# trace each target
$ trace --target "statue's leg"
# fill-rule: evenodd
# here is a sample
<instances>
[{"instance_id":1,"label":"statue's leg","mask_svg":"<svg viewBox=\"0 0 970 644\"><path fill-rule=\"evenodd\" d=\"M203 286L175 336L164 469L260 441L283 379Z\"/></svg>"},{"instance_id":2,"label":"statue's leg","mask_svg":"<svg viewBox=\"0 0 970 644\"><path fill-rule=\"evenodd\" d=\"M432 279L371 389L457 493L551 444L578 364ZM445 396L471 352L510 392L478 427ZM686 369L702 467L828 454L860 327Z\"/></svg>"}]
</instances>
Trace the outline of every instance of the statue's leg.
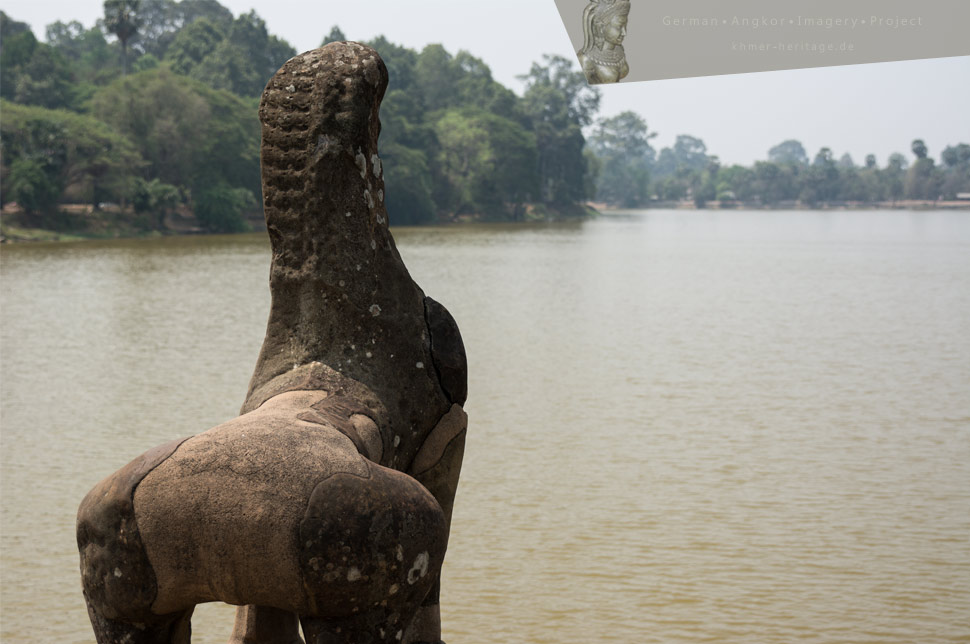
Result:
<instances>
[{"instance_id":1,"label":"statue's leg","mask_svg":"<svg viewBox=\"0 0 970 644\"><path fill-rule=\"evenodd\" d=\"M180 612L156 617L144 622L133 622L108 618L90 601L85 593L88 612L98 644L189 644L191 640L191 618L194 607Z\"/></svg>"},{"instance_id":2,"label":"statue's leg","mask_svg":"<svg viewBox=\"0 0 970 644\"><path fill-rule=\"evenodd\" d=\"M234 629L227 644L304 644L299 635L299 621L297 615L291 612L271 607L248 605L237 608Z\"/></svg>"},{"instance_id":3,"label":"statue's leg","mask_svg":"<svg viewBox=\"0 0 970 644\"><path fill-rule=\"evenodd\" d=\"M77 521L77 541L80 553L82 585L90 619L99 644L187 644L190 640L190 620L195 604L186 603L163 615L156 614L150 609L157 590L157 581L136 521L133 503L134 489L148 472L171 456L183 439L152 448L96 485L80 504Z\"/></svg>"},{"instance_id":4,"label":"statue's leg","mask_svg":"<svg viewBox=\"0 0 970 644\"><path fill-rule=\"evenodd\" d=\"M456 404L439 421L426 440L408 472L434 495L441 506L450 530L452 512L463 456L467 422L467 417L462 408ZM440 641L441 625L439 599L440 591L440 569L431 590L425 598L404 638L404 644L435 643Z\"/></svg>"},{"instance_id":5,"label":"statue's leg","mask_svg":"<svg viewBox=\"0 0 970 644\"><path fill-rule=\"evenodd\" d=\"M301 617L307 644L361 644L366 642L400 644L422 603L437 579L446 548L447 534L444 513L435 498L415 479L400 472L371 464L369 477L335 474L318 485L312 494L305 518L300 527L301 567L310 602L310 611Z\"/></svg>"}]
</instances>

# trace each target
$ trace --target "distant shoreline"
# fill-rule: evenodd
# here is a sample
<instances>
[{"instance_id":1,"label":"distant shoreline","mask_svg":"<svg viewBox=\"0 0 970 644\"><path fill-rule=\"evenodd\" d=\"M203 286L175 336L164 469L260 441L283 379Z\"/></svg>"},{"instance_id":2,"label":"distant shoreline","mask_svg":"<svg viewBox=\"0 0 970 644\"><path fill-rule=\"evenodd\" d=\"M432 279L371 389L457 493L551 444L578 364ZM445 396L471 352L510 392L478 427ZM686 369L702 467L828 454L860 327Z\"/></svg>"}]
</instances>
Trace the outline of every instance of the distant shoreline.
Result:
<instances>
[{"instance_id":1,"label":"distant shoreline","mask_svg":"<svg viewBox=\"0 0 970 644\"><path fill-rule=\"evenodd\" d=\"M900 200L893 202L830 202L811 206L795 201L787 201L769 205L755 203L707 201L703 206L698 206L693 200L681 200L679 201L653 201L644 206L630 207L630 208L598 202L590 202L586 204L598 211L609 210L653 210L657 209L680 210L805 210L830 211L899 210L914 210L918 211L941 210L970 210L970 200Z\"/></svg>"},{"instance_id":2,"label":"distant shoreline","mask_svg":"<svg viewBox=\"0 0 970 644\"><path fill-rule=\"evenodd\" d=\"M655 201L646 206L628 208L597 202L588 202L566 213L554 212L532 213L522 221L494 220L473 216L457 216L453 220L423 224L419 226L459 226L472 223L499 223L506 224L551 222L584 219L608 212L629 212L649 210L718 211L813 211L827 212L850 211L970 211L970 200L949 201L905 200L877 203L835 202L811 207L797 202L787 202L771 205L710 201L700 207L691 200L676 201ZM60 242L91 241L118 239L137 239L214 234L247 234L243 233L209 233L194 225L183 216L178 215L166 217L166 228L162 230L141 230L122 225L112 227L111 211L99 211L98 227L65 230L7 224L12 213L4 207L4 220L0 229L0 243ZM90 216L94 214L88 207L68 206L59 211L59 215L73 218ZM263 232L265 228L261 213L254 212L246 219L252 228L248 232Z\"/></svg>"}]
</instances>

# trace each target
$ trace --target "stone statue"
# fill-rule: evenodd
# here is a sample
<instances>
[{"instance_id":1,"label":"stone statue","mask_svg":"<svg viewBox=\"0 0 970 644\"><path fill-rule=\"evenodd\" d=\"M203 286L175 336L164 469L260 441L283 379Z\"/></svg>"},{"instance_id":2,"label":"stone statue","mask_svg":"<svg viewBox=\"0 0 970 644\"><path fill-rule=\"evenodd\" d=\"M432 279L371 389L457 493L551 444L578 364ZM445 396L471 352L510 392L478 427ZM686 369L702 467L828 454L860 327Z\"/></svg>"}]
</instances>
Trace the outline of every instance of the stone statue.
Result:
<instances>
[{"instance_id":1,"label":"stone statue","mask_svg":"<svg viewBox=\"0 0 970 644\"><path fill-rule=\"evenodd\" d=\"M622 42L626 34L626 27L631 4L628 0L591 0L583 11L583 25L584 41L583 48L577 52L581 68L590 84L615 83L628 75L629 69Z\"/></svg>"},{"instance_id":2,"label":"stone statue","mask_svg":"<svg viewBox=\"0 0 970 644\"><path fill-rule=\"evenodd\" d=\"M77 527L84 595L98 643L182 643L190 641L190 618L195 604L218 600L239 606L231 644L297 644L301 625L307 644L440 642L439 575L446 548L465 435L466 361L459 330L446 308L426 296L409 276L388 230L381 161L378 155L379 108L387 83L387 71L376 51L355 43L337 42L290 59L269 82L261 101L263 206L272 247L270 282L272 302L266 335L240 416L203 433L153 448L98 484L80 504Z\"/></svg>"}]
</instances>

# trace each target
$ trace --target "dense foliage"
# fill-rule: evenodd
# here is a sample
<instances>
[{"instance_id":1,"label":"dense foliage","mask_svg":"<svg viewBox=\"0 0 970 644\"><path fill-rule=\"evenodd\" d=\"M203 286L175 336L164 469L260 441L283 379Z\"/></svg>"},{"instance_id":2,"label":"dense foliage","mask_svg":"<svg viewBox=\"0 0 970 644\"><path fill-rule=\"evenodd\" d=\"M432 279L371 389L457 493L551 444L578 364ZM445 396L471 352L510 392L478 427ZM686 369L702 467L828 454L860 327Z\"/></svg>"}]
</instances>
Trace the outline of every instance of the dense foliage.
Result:
<instances>
[{"instance_id":1,"label":"dense foliage","mask_svg":"<svg viewBox=\"0 0 970 644\"><path fill-rule=\"evenodd\" d=\"M36 218L53 226L61 204L89 204L96 210L108 204L149 228L165 229L167 217L178 211L212 232L245 229L245 214L257 212L260 201L257 102L266 81L296 50L269 31L255 11L235 16L216 0L105 0L103 18L96 26L58 22L47 26L43 43L25 25L0 12L0 140L0 200L13 201ZM649 143L657 135L632 111L597 120L600 91L588 85L572 60L550 55L523 75L524 91L520 97L493 79L488 65L464 50L453 55L436 43L417 51L378 38L368 43L382 53L391 79L382 108L381 145L391 221L399 225L433 222L464 216L516 221L544 212L577 213L579 204L593 199L624 207L639 207L662 201L691 199L697 204L802 205L949 198L970 190L970 144L946 147L937 165L920 139L912 143L913 164L897 153L881 169L871 154L861 167L823 147L812 160L798 141L783 141L752 167L722 166L701 140L684 134L658 153ZM333 27L321 43L346 39L339 27Z\"/></svg>"}]
</instances>

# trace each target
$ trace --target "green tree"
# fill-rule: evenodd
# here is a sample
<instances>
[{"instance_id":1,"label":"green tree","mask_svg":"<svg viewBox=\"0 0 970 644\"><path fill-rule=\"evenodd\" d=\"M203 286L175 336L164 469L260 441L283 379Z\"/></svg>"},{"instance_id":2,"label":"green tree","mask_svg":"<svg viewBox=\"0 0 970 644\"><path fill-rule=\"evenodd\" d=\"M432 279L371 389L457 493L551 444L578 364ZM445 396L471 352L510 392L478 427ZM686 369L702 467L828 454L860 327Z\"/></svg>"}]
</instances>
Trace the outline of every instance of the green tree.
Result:
<instances>
[{"instance_id":1,"label":"green tree","mask_svg":"<svg viewBox=\"0 0 970 644\"><path fill-rule=\"evenodd\" d=\"M48 213L54 210L63 188L47 170L42 162L36 159L22 158L14 161L11 165L5 189L11 198L29 213Z\"/></svg>"},{"instance_id":2,"label":"green tree","mask_svg":"<svg viewBox=\"0 0 970 644\"><path fill-rule=\"evenodd\" d=\"M180 74L189 75L216 47L226 37L217 24L206 18L201 18L181 29L174 38L165 55L165 60L169 62L173 71Z\"/></svg>"},{"instance_id":3,"label":"green tree","mask_svg":"<svg viewBox=\"0 0 970 644\"><path fill-rule=\"evenodd\" d=\"M181 0L176 6L177 17L176 22L180 28L188 25L200 19L207 19L224 32L228 31L234 19L232 12L215 0Z\"/></svg>"},{"instance_id":4,"label":"green tree","mask_svg":"<svg viewBox=\"0 0 970 644\"><path fill-rule=\"evenodd\" d=\"M750 202L755 200L758 196L755 189L756 176L753 170L739 165L733 165L720 168L717 177L717 193L716 198L720 201L733 201Z\"/></svg>"},{"instance_id":5,"label":"green tree","mask_svg":"<svg viewBox=\"0 0 970 644\"><path fill-rule=\"evenodd\" d=\"M945 172L941 189L943 196L948 199L955 199L958 193L970 192L970 144L961 143L953 146L947 146L941 154Z\"/></svg>"},{"instance_id":6,"label":"green tree","mask_svg":"<svg viewBox=\"0 0 970 644\"><path fill-rule=\"evenodd\" d=\"M138 176L134 182L131 203L137 213L148 213L154 216L154 228L159 229L165 228L165 217L176 208L180 200L180 190L175 186L163 183L157 179L147 181Z\"/></svg>"},{"instance_id":7,"label":"green tree","mask_svg":"<svg viewBox=\"0 0 970 644\"><path fill-rule=\"evenodd\" d=\"M905 196L910 199L934 200L938 198L945 179L936 167L933 159L928 157L928 148L921 139L915 139L911 145L911 150L917 158L913 165L906 173L903 191Z\"/></svg>"},{"instance_id":8,"label":"green tree","mask_svg":"<svg viewBox=\"0 0 970 644\"><path fill-rule=\"evenodd\" d=\"M454 104L462 106L474 106L495 114L527 125L527 120L519 108L517 98L513 92L493 80L490 68L480 59L473 56L468 51L460 50L452 61L458 72L458 79L454 86Z\"/></svg>"},{"instance_id":9,"label":"green tree","mask_svg":"<svg viewBox=\"0 0 970 644\"><path fill-rule=\"evenodd\" d=\"M64 190L69 189L95 203L106 195L115 196L124 192L126 174L129 168L140 168L141 159L130 142L102 122L92 117L63 110L49 110L44 108L3 102L0 106L3 116L0 126L4 163L11 163L11 173L15 162L22 161L20 168L26 178L36 177L36 170L40 167L47 179L43 184L32 180L33 185L47 186L37 194L48 194L47 187L52 191L56 190L58 199Z\"/></svg>"},{"instance_id":10,"label":"green tree","mask_svg":"<svg viewBox=\"0 0 970 644\"><path fill-rule=\"evenodd\" d=\"M249 227L244 217L244 211L252 206L255 200L252 193L244 188L234 188L223 181L216 184L199 189L195 198L195 215L200 224L205 230L215 233L231 233L247 231Z\"/></svg>"},{"instance_id":11,"label":"green tree","mask_svg":"<svg viewBox=\"0 0 970 644\"><path fill-rule=\"evenodd\" d=\"M436 122L435 129L439 145L440 165L444 170L448 183L447 202L441 204L447 211L457 213L481 213L519 219L524 212L521 206L536 191L535 170L535 144L532 135L515 122L479 109L447 110Z\"/></svg>"},{"instance_id":12,"label":"green tree","mask_svg":"<svg viewBox=\"0 0 970 644\"><path fill-rule=\"evenodd\" d=\"M22 74L23 68L30 62L39 43L27 24L11 20L4 12L0 11L0 97L9 100L15 100L17 82Z\"/></svg>"},{"instance_id":13,"label":"green tree","mask_svg":"<svg viewBox=\"0 0 970 644\"><path fill-rule=\"evenodd\" d=\"M771 148L768 153L768 160L775 163L789 163L807 165L809 160L806 152L802 144L798 141L793 139L789 139Z\"/></svg>"},{"instance_id":14,"label":"green tree","mask_svg":"<svg viewBox=\"0 0 970 644\"><path fill-rule=\"evenodd\" d=\"M70 62L77 85L74 90L79 103L86 101L94 91L94 85L106 85L117 76L120 69L119 61L109 45L101 29L94 27L87 29L79 22L64 23L59 21L48 25L46 32L47 42Z\"/></svg>"},{"instance_id":15,"label":"green tree","mask_svg":"<svg viewBox=\"0 0 970 644\"><path fill-rule=\"evenodd\" d=\"M830 148L823 146L816 155L811 166L803 176L802 189L798 198L805 204L814 207L822 203L834 200L839 192L839 174L837 166Z\"/></svg>"},{"instance_id":16,"label":"green tree","mask_svg":"<svg viewBox=\"0 0 970 644\"><path fill-rule=\"evenodd\" d=\"M600 161L599 174L596 184L596 199L625 207L643 206L648 200L649 178L648 162L652 151L649 141L658 134L648 132L646 121L632 111L625 111L613 117L601 119L589 142Z\"/></svg>"},{"instance_id":17,"label":"green tree","mask_svg":"<svg viewBox=\"0 0 970 644\"><path fill-rule=\"evenodd\" d=\"M38 43L27 63L20 68L15 83L14 100L19 103L42 106L51 109L74 107L76 103L74 78L67 60L54 48L46 44Z\"/></svg>"},{"instance_id":18,"label":"green tree","mask_svg":"<svg viewBox=\"0 0 970 644\"><path fill-rule=\"evenodd\" d=\"M172 39L181 26L177 0L140 0L138 11L139 29L131 38L132 48L143 54L151 54L157 59L164 57L166 50Z\"/></svg>"},{"instance_id":19,"label":"green tree","mask_svg":"<svg viewBox=\"0 0 970 644\"><path fill-rule=\"evenodd\" d=\"M718 185L717 178L720 168L720 164L719 159L715 156L708 156L707 166L701 171L692 172L690 180L693 198L696 208L704 208L708 202L716 198Z\"/></svg>"},{"instance_id":20,"label":"green tree","mask_svg":"<svg viewBox=\"0 0 970 644\"><path fill-rule=\"evenodd\" d=\"M704 142L700 139L689 135L678 135L675 140L675 144L670 148L662 149L654 167L656 174L663 177L674 175L684 180L691 173L703 170L708 166L709 160Z\"/></svg>"},{"instance_id":21,"label":"green tree","mask_svg":"<svg viewBox=\"0 0 970 644\"><path fill-rule=\"evenodd\" d=\"M965 143L961 143L953 146L947 146L941 154L941 158L947 168L955 168L963 165L970 164L970 144Z\"/></svg>"},{"instance_id":22,"label":"green tree","mask_svg":"<svg viewBox=\"0 0 970 644\"><path fill-rule=\"evenodd\" d=\"M27 33L31 33L31 28L27 23L14 20L9 17L4 11L0 10L0 55L8 43L8 39Z\"/></svg>"},{"instance_id":23,"label":"green tree","mask_svg":"<svg viewBox=\"0 0 970 644\"><path fill-rule=\"evenodd\" d=\"M863 186L864 196L862 200L868 202L873 203L885 200L886 196L885 192L883 188L884 183L881 176L882 172L878 167L876 157L872 154L867 154L865 161L865 166L859 172L859 180Z\"/></svg>"},{"instance_id":24,"label":"green tree","mask_svg":"<svg viewBox=\"0 0 970 644\"><path fill-rule=\"evenodd\" d=\"M321 47L332 42L339 42L346 41L347 38L342 30L338 26L334 25L329 32L324 38L321 43Z\"/></svg>"},{"instance_id":25,"label":"green tree","mask_svg":"<svg viewBox=\"0 0 970 644\"><path fill-rule=\"evenodd\" d=\"M905 170L908 165L906 158L901 153L892 153L888 160L887 166L881 176L883 194L894 203L903 197L904 192L904 187L903 182L905 174Z\"/></svg>"},{"instance_id":26,"label":"green tree","mask_svg":"<svg viewBox=\"0 0 970 644\"><path fill-rule=\"evenodd\" d=\"M233 188L243 188L253 193L259 193L259 165L258 158L259 124L253 103L225 91L213 89L199 82L177 75L162 67L132 75L99 90L92 99L92 111L98 118L116 128L135 144L147 163L140 175L146 179L154 179L178 187L194 197L205 188L222 182Z\"/></svg>"},{"instance_id":27,"label":"green tree","mask_svg":"<svg viewBox=\"0 0 970 644\"><path fill-rule=\"evenodd\" d=\"M911 145L911 149L914 155L919 159L923 159L927 158L928 149L926 145L922 139L915 139Z\"/></svg>"},{"instance_id":28,"label":"green tree","mask_svg":"<svg viewBox=\"0 0 970 644\"><path fill-rule=\"evenodd\" d=\"M426 154L423 150L411 148L399 143L392 142L382 145L381 152L385 182L386 204L390 223L397 225L410 225L432 222L435 218L435 206L432 196L432 185L433 181Z\"/></svg>"},{"instance_id":29,"label":"green tree","mask_svg":"<svg viewBox=\"0 0 970 644\"><path fill-rule=\"evenodd\" d=\"M424 109L422 101L414 87L416 82L416 71L418 53L411 49L390 42L382 35L366 43L379 52L387 67L389 78L387 92L404 91L416 104L420 104L422 113Z\"/></svg>"},{"instance_id":30,"label":"green tree","mask_svg":"<svg viewBox=\"0 0 970 644\"><path fill-rule=\"evenodd\" d=\"M454 88L459 80L461 73L460 68L455 64L452 56L439 44L431 44L424 47L417 57L414 69L414 84L426 109L430 111L434 111L451 107L457 104Z\"/></svg>"},{"instance_id":31,"label":"green tree","mask_svg":"<svg viewBox=\"0 0 970 644\"><path fill-rule=\"evenodd\" d=\"M217 89L225 89L241 96L259 97L270 77L296 52L288 43L268 33L265 23L253 10L234 19L226 38L217 44L191 72L191 76Z\"/></svg>"},{"instance_id":32,"label":"green tree","mask_svg":"<svg viewBox=\"0 0 970 644\"><path fill-rule=\"evenodd\" d=\"M585 187L588 168L583 152L585 144L582 128L590 124L599 105L600 91L588 85L582 72L573 67L573 61L559 56L545 55L546 67L533 62L529 73L521 77L527 83L523 99L523 110L530 120L536 138L540 199L546 203L566 204L579 202L587 198Z\"/></svg>"},{"instance_id":33,"label":"green tree","mask_svg":"<svg viewBox=\"0 0 970 644\"><path fill-rule=\"evenodd\" d=\"M755 182L754 180L755 191L765 205L773 206L798 199L802 177L806 172L802 165L793 163L779 163L768 161L757 161L754 167Z\"/></svg>"},{"instance_id":34,"label":"green tree","mask_svg":"<svg viewBox=\"0 0 970 644\"><path fill-rule=\"evenodd\" d=\"M104 26L107 31L117 37L122 46L123 64L123 74L128 75L128 43L136 34L141 24L139 13L140 0L104 0Z\"/></svg>"}]
</instances>

